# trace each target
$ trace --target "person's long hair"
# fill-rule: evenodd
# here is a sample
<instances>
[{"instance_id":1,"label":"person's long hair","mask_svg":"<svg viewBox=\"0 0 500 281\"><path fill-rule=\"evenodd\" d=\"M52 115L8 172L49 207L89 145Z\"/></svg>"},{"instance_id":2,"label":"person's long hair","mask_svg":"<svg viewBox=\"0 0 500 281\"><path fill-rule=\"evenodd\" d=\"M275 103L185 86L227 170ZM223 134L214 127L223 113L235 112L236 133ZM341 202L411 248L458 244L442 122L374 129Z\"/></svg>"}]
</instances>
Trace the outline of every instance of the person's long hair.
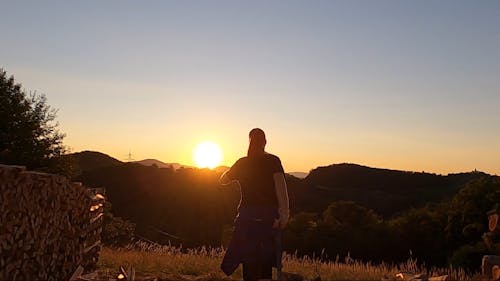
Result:
<instances>
[{"instance_id":1,"label":"person's long hair","mask_svg":"<svg viewBox=\"0 0 500 281\"><path fill-rule=\"evenodd\" d=\"M265 151L264 149L266 144L266 139L265 134L263 130L259 128L255 128L250 131L249 136L249 145L247 155L249 157L253 157L257 156L262 155L266 152Z\"/></svg>"}]
</instances>

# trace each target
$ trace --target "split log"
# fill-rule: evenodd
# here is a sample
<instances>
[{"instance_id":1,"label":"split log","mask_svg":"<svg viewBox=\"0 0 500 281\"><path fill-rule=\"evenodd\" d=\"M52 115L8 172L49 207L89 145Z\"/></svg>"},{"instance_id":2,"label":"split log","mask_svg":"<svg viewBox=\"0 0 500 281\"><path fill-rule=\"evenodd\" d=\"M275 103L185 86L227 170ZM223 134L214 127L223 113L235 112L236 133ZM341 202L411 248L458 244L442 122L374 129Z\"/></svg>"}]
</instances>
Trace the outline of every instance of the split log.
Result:
<instances>
[{"instance_id":1,"label":"split log","mask_svg":"<svg viewBox=\"0 0 500 281\"><path fill-rule=\"evenodd\" d=\"M487 213L488 219L488 223L489 231L495 233L499 233L500 231L500 229L498 225L499 215L496 209L495 209L493 210L492 210Z\"/></svg>"},{"instance_id":2,"label":"split log","mask_svg":"<svg viewBox=\"0 0 500 281\"><path fill-rule=\"evenodd\" d=\"M483 275L488 276L488 278L495 280L499 280L500 278L500 256L490 255L484 255L482 261L482 271Z\"/></svg>"}]
</instances>

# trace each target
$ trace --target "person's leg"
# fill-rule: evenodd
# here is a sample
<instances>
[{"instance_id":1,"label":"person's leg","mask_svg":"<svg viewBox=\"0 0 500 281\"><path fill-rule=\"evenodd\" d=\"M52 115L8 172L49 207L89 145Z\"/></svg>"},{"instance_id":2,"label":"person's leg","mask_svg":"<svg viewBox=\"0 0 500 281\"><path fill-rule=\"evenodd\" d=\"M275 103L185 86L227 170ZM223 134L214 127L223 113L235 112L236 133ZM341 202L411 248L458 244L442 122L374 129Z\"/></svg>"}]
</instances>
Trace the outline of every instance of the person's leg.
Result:
<instances>
[{"instance_id":1,"label":"person's leg","mask_svg":"<svg viewBox=\"0 0 500 281\"><path fill-rule=\"evenodd\" d=\"M263 263L261 262L251 263L245 262L247 263L243 263L243 280L246 281L257 281L263 279L267 279L271 280L272 278L272 264L270 263Z\"/></svg>"},{"instance_id":2,"label":"person's leg","mask_svg":"<svg viewBox=\"0 0 500 281\"><path fill-rule=\"evenodd\" d=\"M266 263L262 263L260 267L261 271L260 269L261 274L260 277L262 279L272 279L272 263L268 263L270 262Z\"/></svg>"},{"instance_id":3,"label":"person's leg","mask_svg":"<svg viewBox=\"0 0 500 281\"><path fill-rule=\"evenodd\" d=\"M274 240L272 235L267 233L270 226L262 224L260 221L259 224L254 225L252 229L257 229L261 231L256 231L252 237L255 241L250 256L249 261L243 263L243 281L257 281L263 279L272 279L272 266L275 262Z\"/></svg>"},{"instance_id":4,"label":"person's leg","mask_svg":"<svg viewBox=\"0 0 500 281\"><path fill-rule=\"evenodd\" d=\"M259 264L254 262L244 262L243 265L243 280L246 281L257 281L262 278L260 278L260 271L261 269Z\"/></svg>"}]
</instances>

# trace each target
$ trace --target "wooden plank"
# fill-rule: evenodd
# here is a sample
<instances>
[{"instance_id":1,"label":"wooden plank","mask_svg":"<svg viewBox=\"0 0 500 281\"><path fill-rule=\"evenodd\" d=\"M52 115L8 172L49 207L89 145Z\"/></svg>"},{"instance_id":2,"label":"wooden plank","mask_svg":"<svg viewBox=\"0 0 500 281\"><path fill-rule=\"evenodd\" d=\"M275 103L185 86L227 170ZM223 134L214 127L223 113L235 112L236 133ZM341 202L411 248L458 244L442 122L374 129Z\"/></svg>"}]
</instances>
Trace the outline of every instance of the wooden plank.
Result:
<instances>
[{"instance_id":1,"label":"wooden plank","mask_svg":"<svg viewBox=\"0 0 500 281\"><path fill-rule=\"evenodd\" d=\"M95 217L90 220L90 224L93 224L97 221L102 218L104 214L102 213L99 214Z\"/></svg>"},{"instance_id":2,"label":"wooden plank","mask_svg":"<svg viewBox=\"0 0 500 281\"><path fill-rule=\"evenodd\" d=\"M101 241L99 240L92 245L88 247L83 250L84 253L87 253L95 247L100 245L101 243Z\"/></svg>"},{"instance_id":3,"label":"wooden plank","mask_svg":"<svg viewBox=\"0 0 500 281\"><path fill-rule=\"evenodd\" d=\"M69 280L70 281L74 281L78 280L80 276L81 276L84 271L84 268L83 267L79 265Z\"/></svg>"}]
</instances>

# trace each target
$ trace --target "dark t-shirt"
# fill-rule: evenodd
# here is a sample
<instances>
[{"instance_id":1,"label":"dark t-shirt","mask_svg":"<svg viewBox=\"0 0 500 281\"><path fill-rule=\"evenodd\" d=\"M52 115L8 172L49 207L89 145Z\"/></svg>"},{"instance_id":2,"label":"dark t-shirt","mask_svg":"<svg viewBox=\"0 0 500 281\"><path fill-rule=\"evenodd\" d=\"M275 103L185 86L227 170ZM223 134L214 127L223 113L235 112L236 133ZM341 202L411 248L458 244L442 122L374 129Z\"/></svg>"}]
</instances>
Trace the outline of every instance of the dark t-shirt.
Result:
<instances>
[{"instance_id":1,"label":"dark t-shirt","mask_svg":"<svg viewBox=\"0 0 500 281\"><path fill-rule=\"evenodd\" d=\"M284 172L280 159L276 156L268 153L256 156L240 158L230 169L227 174L228 177L233 180L238 180L241 188L241 198L239 208L249 206L278 207L278 203L275 190L273 174L275 173Z\"/></svg>"}]
</instances>

